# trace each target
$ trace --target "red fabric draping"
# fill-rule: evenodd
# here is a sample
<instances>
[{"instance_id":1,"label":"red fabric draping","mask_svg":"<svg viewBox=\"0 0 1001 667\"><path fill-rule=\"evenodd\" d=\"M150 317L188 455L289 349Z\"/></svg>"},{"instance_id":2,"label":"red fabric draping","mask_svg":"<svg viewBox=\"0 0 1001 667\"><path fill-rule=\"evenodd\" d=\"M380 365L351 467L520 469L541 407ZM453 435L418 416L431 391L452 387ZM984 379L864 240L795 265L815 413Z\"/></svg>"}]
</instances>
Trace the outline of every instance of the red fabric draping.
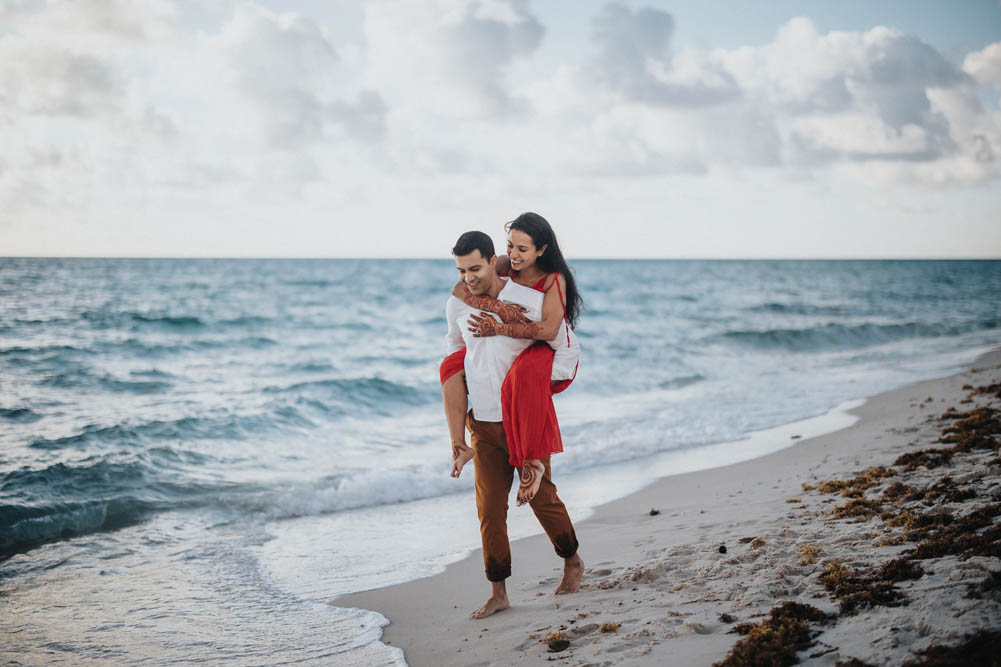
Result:
<instances>
[{"instance_id":1,"label":"red fabric draping","mask_svg":"<svg viewBox=\"0 0 1001 667\"><path fill-rule=\"evenodd\" d=\"M504 428L510 456L509 461L513 466L520 468L526 459L541 459L563 451L561 435L552 396L565 390L572 383L574 378L556 382L551 381L554 352L545 341L537 341L517 357L507 375L501 389L501 400ZM464 369L465 347L444 359L440 366L440 377L442 385L451 376ZM544 292L547 276L543 276L532 288ZM554 280L552 284L558 285L558 280ZM560 289L561 302L564 297Z\"/></svg>"}]
</instances>

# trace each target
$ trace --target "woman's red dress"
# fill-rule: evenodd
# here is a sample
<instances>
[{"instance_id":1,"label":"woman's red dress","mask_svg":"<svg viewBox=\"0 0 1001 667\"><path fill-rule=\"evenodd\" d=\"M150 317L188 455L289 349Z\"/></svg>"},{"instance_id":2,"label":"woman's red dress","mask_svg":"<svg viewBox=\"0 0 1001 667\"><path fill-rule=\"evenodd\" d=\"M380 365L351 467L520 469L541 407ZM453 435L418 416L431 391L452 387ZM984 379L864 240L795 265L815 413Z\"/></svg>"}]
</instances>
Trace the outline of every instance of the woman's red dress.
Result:
<instances>
[{"instance_id":1,"label":"woman's red dress","mask_svg":"<svg viewBox=\"0 0 1001 667\"><path fill-rule=\"evenodd\" d=\"M520 469L525 460L541 459L563 451L561 436L552 396L566 389L575 378L552 383L551 379L554 350L544 341L537 341L526 349L517 357L507 375L501 389L501 400L504 429L509 451L509 463ZM439 370L442 384L452 375L464 369L465 347L443 360ZM544 276L531 288L545 292L544 284L548 276ZM559 288L558 279L551 283Z\"/></svg>"}]
</instances>

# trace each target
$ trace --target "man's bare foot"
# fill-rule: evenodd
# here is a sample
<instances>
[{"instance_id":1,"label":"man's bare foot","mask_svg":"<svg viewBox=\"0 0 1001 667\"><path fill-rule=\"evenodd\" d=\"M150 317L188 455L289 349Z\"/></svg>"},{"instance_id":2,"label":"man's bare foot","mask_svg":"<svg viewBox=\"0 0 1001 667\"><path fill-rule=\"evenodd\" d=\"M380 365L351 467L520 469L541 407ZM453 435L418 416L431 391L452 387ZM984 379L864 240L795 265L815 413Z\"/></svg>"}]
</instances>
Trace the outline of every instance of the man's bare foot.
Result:
<instances>
[{"instance_id":1,"label":"man's bare foot","mask_svg":"<svg viewBox=\"0 0 1001 667\"><path fill-rule=\"evenodd\" d=\"M517 494L517 505L521 506L531 501L540 488L543 477L545 473L545 465L539 460L526 460L521 468L520 479L520 483Z\"/></svg>"},{"instance_id":2,"label":"man's bare foot","mask_svg":"<svg viewBox=\"0 0 1001 667\"><path fill-rule=\"evenodd\" d=\"M576 554L569 558L565 559L564 574L555 594L560 595L578 592L581 587L584 570L584 561Z\"/></svg>"},{"instance_id":3,"label":"man's bare foot","mask_svg":"<svg viewBox=\"0 0 1001 667\"><path fill-rule=\"evenodd\" d=\"M464 465L474 458L474 450L466 445L465 443L453 442L452 449L452 464L451 477L458 478Z\"/></svg>"},{"instance_id":4,"label":"man's bare foot","mask_svg":"<svg viewBox=\"0 0 1001 667\"><path fill-rule=\"evenodd\" d=\"M469 615L470 620L482 619L510 607L503 582L495 582L493 586L493 591L490 598L478 609Z\"/></svg>"}]
</instances>

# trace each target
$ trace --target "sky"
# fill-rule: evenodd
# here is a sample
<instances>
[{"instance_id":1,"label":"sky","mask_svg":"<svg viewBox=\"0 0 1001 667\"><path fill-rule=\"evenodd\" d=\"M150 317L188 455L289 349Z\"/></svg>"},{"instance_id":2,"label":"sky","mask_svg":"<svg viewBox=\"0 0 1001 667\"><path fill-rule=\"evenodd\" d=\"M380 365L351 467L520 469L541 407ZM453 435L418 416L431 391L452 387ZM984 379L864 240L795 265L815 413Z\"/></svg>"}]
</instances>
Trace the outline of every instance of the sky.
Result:
<instances>
[{"instance_id":1,"label":"sky","mask_svg":"<svg viewBox=\"0 0 1001 667\"><path fill-rule=\"evenodd\" d=\"M610 2L595 0L258 0L0 0L0 256L197 257L446 257L458 234L471 229L487 231L502 250L503 223L528 210L549 219L568 258L1001 258L1001 0L825 0Z\"/></svg>"}]
</instances>

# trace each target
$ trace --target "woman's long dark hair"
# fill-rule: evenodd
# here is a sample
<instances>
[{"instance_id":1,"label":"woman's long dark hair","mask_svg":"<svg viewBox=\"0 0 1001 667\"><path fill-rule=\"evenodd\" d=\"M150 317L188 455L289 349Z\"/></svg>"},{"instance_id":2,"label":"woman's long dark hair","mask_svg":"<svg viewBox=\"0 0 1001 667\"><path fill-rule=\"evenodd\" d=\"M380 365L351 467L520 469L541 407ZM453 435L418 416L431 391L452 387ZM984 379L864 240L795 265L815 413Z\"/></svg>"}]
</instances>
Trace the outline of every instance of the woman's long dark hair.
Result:
<instances>
[{"instance_id":1,"label":"woman's long dark hair","mask_svg":"<svg viewBox=\"0 0 1001 667\"><path fill-rule=\"evenodd\" d=\"M566 315L566 321L572 328L576 327L577 319L583 303L575 284L574 277L559 247L555 233L546 219L535 213L527 212L520 215L513 221L506 223L505 231L518 230L530 235L536 250L546 246L546 250L535 262L545 274L558 272L564 277L566 285L565 301Z\"/></svg>"}]
</instances>

